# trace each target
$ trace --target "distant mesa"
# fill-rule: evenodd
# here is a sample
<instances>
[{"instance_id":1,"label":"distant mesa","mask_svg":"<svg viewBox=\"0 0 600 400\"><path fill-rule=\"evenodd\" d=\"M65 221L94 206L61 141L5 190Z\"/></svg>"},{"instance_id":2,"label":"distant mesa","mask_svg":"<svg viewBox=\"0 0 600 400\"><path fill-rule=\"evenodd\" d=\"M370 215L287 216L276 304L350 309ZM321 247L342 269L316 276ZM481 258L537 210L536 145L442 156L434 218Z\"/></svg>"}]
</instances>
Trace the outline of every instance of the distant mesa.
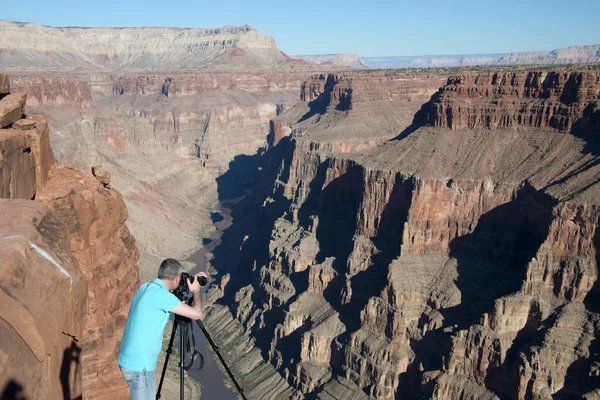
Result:
<instances>
[{"instance_id":1,"label":"distant mesa","mask_svg":"<svg viewBox=\"0 0 600 400\"><path fill-rule=\"evenodd\" d=\"M128 70L147 71L217 67L229 67L291 69L295 64L307 65L288 57L278 49L273 38L263 35L255 29L247 25L236 27L229 26L211 29L147 27L131 28L111 28L53 27L30 23L24 23L0 20L0 68L7 70L88 70L103 71Z\"/></svg>"},{"instance_id":2,"label":"distant mesa","mask_svg":"<svg viewBox=\"0 0 600 400\"><path fill-rule=\"evenodd\" d=\"M378 69L393 68L418 68L439 67L501 65L532 64L571 64L600 62L600 44L584 46L574 46L550 51L528 52L518 52L502 54L480 54L458 55L436 55L414 56L382 57L361 57L362 61L369 67Z\"/></svg>"},{"instance_id":3,"label":"distant mesa","mask_svg":"<svg viewBox=\"0 0 600 400\"><path fill-rule=\"evenodd\" d=\"M525 64L571 64L600 62L600 45L589 45L587 46L574 46L550 51L485 54L445 55L399 56L375 57L361 57L355 53L308 55L291 56L299 60L304 60L319 65L332 65L357 69L368 69L432 68L441 67L510 65Z\"/></svg>"},{"instance_id":4,"label":"distant mesa","mask_svg":"<svg viewBox=\"0 0 600 400\"><path fill-rule=\"evenodd\" d=\"M345 53L343 54L332 54L310 55L302 55L292 56L293 58L310 62L319 65L332 65L348 67L356 69L364 69L368 68L358 54L352 53Z\"/></svg>"},{"instance_id":5,"label":"distant mesa","mask_svg":"<svg viewBox=\"0 0 600 400\"><path fill-rule=\"evenodd\" d=\"M483 66L529 64L572 64L600 62L600 45L590 45L586 46L574 46L550 51L485 54L445 55L399 56L373 57L361 57L356 53L335 54L305 55L291 56L296 59L308 61L318 65L331 65L342 66L357 69L364 69L368 68L377 69L424 68L471 66Z\"/></svg>"}]
</instances>

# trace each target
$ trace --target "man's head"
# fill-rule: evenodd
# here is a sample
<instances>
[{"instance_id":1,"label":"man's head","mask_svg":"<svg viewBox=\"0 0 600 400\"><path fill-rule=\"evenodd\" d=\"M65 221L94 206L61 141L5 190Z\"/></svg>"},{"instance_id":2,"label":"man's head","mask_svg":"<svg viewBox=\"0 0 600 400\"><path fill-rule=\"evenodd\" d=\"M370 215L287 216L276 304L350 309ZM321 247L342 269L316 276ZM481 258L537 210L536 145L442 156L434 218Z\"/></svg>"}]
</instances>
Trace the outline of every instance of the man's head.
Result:
<instances>
[{"instance_id":1,"label":"man's head","mask_svg":"<svg viewBox=\"0 0 600 400\"><path fill-rule=\"evenodd\" d=\"M168 290L172 290L178 287L179 283L181 279L182 267L181 263L177 260L170 258L163 260L160 266L158 272L158 278L162 280L166 284Z\"/></svg>"}]
</instances>

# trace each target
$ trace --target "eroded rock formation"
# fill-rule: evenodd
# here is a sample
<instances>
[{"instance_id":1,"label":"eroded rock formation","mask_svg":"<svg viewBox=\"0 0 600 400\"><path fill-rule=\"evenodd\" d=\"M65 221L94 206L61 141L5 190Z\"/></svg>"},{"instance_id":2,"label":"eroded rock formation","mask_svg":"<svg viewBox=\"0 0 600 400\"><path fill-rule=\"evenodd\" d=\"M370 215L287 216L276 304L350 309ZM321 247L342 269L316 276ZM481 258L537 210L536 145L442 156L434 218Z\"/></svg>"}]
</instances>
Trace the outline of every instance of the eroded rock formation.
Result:
<instances>
[{"instance_id":1,"label":"eroded rock formation","mask_svg":"<svg viewBox=\"0 0 600 400\"><path fill-rule=\"evenodd\" d=\"M0 109L13 107L16 120L0 130L1 165L0 192L1 196L0 255L2 272L1 285L0 329L3 333L0 348L0 372L3 394L10 398L54 399L83 397L93 399L126 398L128 389L115 362L131 298L139 283L139 252L125 224L128 214L122 197L116 190L107 188L95 179L70 168L56 165L50 143L48 126L45 117L29 115L23 120L23 104L11 100L12 94L0 100ZM7 80L6 74L0 74L0 83Z\"/></svg>"},{"instance_id":2,"label":"eroded rock formation","mask_svg":"<svg viewBox=\"0 0 600 400\"><path fill-rule=\"evenodd\" d=\"M270 121L296 101L297 92L302 82L311 72L265 72L250 70L242 73L204 72L169 74L102 74L74 75L68 78L46 77L41 73L27 75L23 72L12 81L13 89L25 92L34 102L28 105L28 111L47 114L52 128L54 153L60 162L85 170L103 163L111 173L111 184L122 193L130 214L127 224L138 241L141 250L142 280L150 279L155 274L158 263L167 256L183 258L202 245L199 235L207 235L210 225L210 209L217 198L216 178L228 169L230 162L237 156L255 154L258 149L265 146Z\"/></svg>"},{"instance_id":3,"label":"eroded rock formation","mask_svg":"<svg viewBox=\"0 0 600 400\"><path fill-rule=\"evenodd\" d=\"M28 107L36 108L42 106L64 107L69 106L79 108L89 108L92 103L92 97L89 80L82 77L50 77L31 76L27 77L13 77L11 80L13 91L23 92L28 94L27 103Z\"/></svg>"},{"instance_id":4,"label":"eroded rock formation","mask_svg":"<svg viewBox=\"0 0 600 400\"><path fill-rule=\"evenodd\" d=\"M511 73L493 73L459 76L451 78L435 100L428 112L428 125L436 127L447 127L453 129L473 129L484 128L491 129L519 127L550 128L569 133L584 115L593 115L600 107L597 94L600 89L600 76L596 70L580 72L567 72L535 71ZM582 129L587 131L591 128L586 121L581 121Z\"/></svg>"},{"instance_id":5,"label":"eroded rock formation","mask_svg":"<svg viewBox=\"0 0 600 400\"><path fill-rule=\"evenodd\" d=\"M101 163L108 166L112 175L111 184L122 193L130 213L128 225L140 245L142 281L152 277L160 260L166 257L185 258L201 246L201 237L208 236L211 228L210 211L218 197L215 179L228 169L230 162L237 156L249 158L265 145L270 121L295 102L301 82L315 72L329 70L339 66L320 66L287 57L276 46L274 40L247 26L210 29L144 28L111 29L107 28L56 28L27 23L0 21L0 64L12 72L14 90L28 95L28 113L47 115L52 129L54 154L60 162L84 170Z\"/></svg>"},{"instance_id":6,"label":"eroded rock formation","mask_svg":"<svg viewBox=\"0 0 600 400\"><path fill-rule=\"evenodd\" d=\"M222 277L210 294L215 303L208 320L255 398L381 399L396 398L513 398L518 399L599 398L600 288L598 283L599 207L598 125L599 71L593 68L563 72L546 70L517 73L466 74L449 78L443 87L411 96L411 88L434 86L440 77L399 73L391 76L357 73L314 77L302 86L301 101L273 120L269 149L263 157L260 185L234 212L234 224L223 237L211 263ZM346 123L360 121L375 122L353 132ZM370 103L388 112L370 120ZM414 111L410 119L404 114L409 98ZM375 137L386 140L382 145L365 141Z\"/></svg>"}]
</instances>

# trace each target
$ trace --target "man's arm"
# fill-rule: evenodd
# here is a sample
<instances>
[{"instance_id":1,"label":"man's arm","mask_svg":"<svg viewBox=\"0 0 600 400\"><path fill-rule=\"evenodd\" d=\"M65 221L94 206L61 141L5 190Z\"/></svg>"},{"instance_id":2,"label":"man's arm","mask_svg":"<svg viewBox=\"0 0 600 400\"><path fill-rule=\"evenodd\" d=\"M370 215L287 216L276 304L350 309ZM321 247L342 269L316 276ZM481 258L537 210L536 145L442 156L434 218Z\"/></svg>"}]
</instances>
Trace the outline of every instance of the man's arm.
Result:
<instances>
[{"instance_id":1,"label":"man's arm","mask_svg":"<svg viewBox=\"0 0 600 400\"><path fill-rule=\"evenodd\" d=\"M171 312L194 320L203 319L204 313L203 315L202 305L200 297L200 285L198 279L195 279L193 284L188 278L187 282L189 290L193 293L193 304L191 307L184 303L182 303L172 309ZM206 273L197 273L196 277L201 275L206 277Z\"/></svg>"},{"instance_id":2,"label":"man's arm","mask_svg":"<svg viewBox=\"0 0 600 400\"><path fill-rule=\"evenodd\" d=\"M204 315L202 310L202 306L200 298L199 292L194 292L193 297L193 306L190 306L184 303L181 303L171 310L171 312L191 319L196 320L203 319Z\"/></svg>"}]
</instances>

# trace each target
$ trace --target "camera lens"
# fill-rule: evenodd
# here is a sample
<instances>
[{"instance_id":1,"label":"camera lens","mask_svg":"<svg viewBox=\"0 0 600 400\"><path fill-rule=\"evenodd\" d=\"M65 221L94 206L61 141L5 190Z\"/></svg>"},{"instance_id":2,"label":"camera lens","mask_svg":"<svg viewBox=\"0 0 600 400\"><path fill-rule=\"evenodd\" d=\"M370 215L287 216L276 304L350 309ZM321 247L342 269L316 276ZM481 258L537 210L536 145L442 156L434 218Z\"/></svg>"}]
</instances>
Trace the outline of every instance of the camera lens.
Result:
<instances>
[{"instance_id":1,"label":"camera lens","mask_svg":"<svg viewBox=\"0 0 600 400\"><path fill-rule=\"evenodd\" d=\"M197 278L199 283L201 286L205 286L207 283L207 278L203 276L198 276Z\"/></svg>"}]
</instances>

